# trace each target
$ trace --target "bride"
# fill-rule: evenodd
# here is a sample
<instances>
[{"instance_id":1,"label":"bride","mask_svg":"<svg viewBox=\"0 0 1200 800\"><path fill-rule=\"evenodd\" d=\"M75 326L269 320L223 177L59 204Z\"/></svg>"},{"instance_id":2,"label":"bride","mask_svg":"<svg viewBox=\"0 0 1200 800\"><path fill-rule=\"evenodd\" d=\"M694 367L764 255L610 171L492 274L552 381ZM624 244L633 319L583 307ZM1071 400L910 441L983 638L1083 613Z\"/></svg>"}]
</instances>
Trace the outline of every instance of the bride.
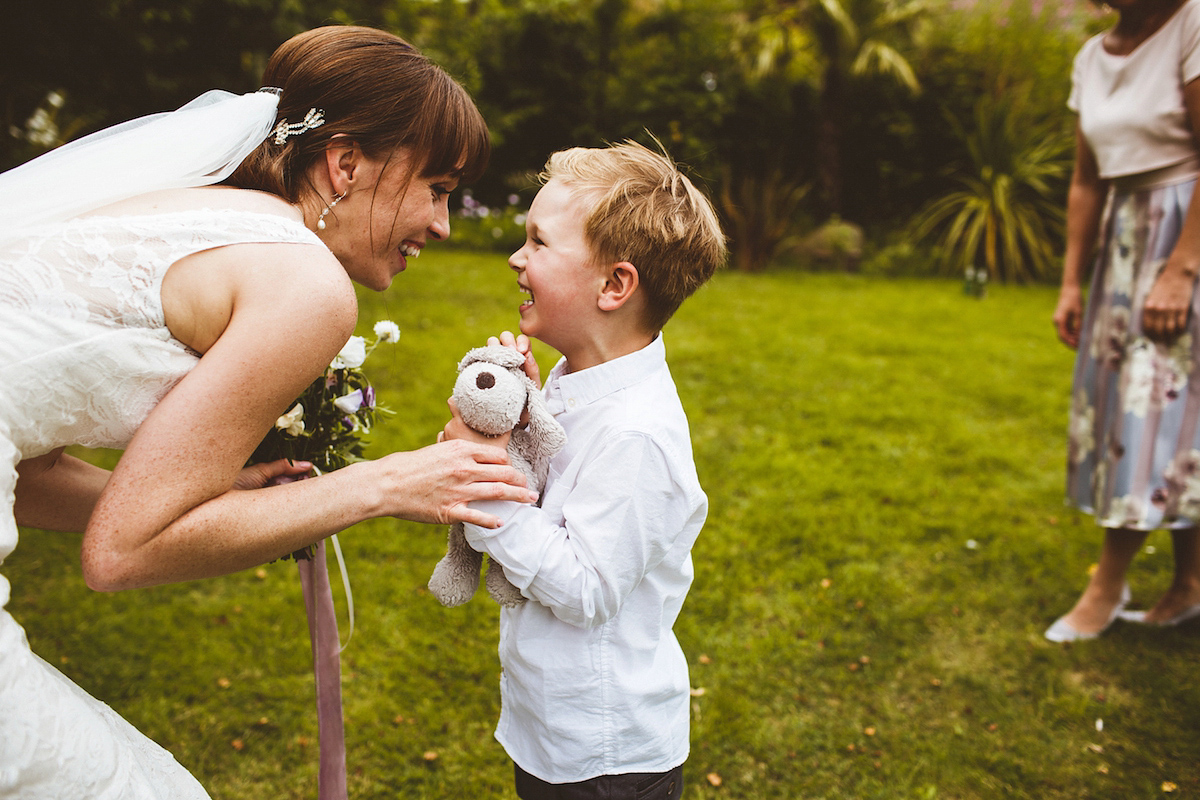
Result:
<instances>
[{"instance_id":1,"label":"bride","mask_svg":"<svg viewBox=\"0 0 1200 800\"><path fill-rule=\"evenodd\" d=\"M482 171L489 153L487 128L464 89L403 40L372 28L326 27L295 36L275 51L263 79L272 89L242 96L213 91L175 112L136 120L72 143L0 176L0 559L16 548L19 525L83 533L82 566L89 587L109 591L223 575L280 557L367 518L393 516L422 522L499 524L466 504L479 499L533 499L501 449L455 441L362 463L310 480L263 488L274 477L308 471L308 464L280 462L242 469L253 449L298 394L327 366L353 331L357 310L352 282L383 291L428 242L449 236L447 194ZM30 651L22 628L4 609L11 586L0 574L0 796L8 798L205 798L208 794L167 753ZM112 474L62 453L67 444L125 448Z\"/></svg>"}]
</instances>

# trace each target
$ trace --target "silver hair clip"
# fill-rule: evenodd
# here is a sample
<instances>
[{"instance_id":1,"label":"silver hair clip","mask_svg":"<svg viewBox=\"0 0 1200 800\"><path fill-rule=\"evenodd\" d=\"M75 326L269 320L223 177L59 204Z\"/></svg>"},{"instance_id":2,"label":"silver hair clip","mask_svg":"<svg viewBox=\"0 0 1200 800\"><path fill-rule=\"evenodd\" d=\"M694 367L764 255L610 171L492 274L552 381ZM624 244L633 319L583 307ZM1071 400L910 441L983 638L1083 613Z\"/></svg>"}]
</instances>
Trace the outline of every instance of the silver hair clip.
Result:
<instances>
[{"instance_id":1,"label":"silver hair clip","mask_svg":"<svg viewBox=\"0 0 1200 800\"><path fill-rule=\"evenodd\" d=\"M316 108L310 108L302 121L297 123L288 123L285 119L281 119L274 130L274 141L276 145L284 145L289 136L299 135L309 130L319 127L325 123L324 112Z\"/></svg>"}]
</instances>

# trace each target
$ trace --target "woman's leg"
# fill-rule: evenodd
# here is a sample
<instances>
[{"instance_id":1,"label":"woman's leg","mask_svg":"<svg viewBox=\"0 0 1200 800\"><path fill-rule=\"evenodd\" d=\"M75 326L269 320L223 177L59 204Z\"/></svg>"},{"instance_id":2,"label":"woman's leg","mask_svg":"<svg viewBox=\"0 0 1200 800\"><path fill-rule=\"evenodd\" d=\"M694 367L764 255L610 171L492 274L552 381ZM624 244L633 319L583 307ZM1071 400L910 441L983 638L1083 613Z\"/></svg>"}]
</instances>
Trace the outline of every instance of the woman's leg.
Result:
<instances>
[{"instance_id":1,"label":"woman's leg","mask_svg":"<svg viewBox=\"0 0 1200 800\"><path fill-rule=\"evenodd\" d=\"M1143 621L1149 624L1162 624L1200 603L1200 532L1195 528L1172 531L1174 551L1174 577L1171 585L1155 606L1146 613Z\"/></svg>"},{"instance_id":2,"label":"woman's leg","mask_svg":"<svg viewBox=\"0 0 1200 800\"><path fill-rule=\"evenodd\" d=\"M1147 536L1147 532L1123 529L1106 529L1099 562L1080 598L1064 619L1073 628L1081 634L1094 634L1103 630L1111 621L1126 583L1126 571Z\"/></svg>"}]
</instances>

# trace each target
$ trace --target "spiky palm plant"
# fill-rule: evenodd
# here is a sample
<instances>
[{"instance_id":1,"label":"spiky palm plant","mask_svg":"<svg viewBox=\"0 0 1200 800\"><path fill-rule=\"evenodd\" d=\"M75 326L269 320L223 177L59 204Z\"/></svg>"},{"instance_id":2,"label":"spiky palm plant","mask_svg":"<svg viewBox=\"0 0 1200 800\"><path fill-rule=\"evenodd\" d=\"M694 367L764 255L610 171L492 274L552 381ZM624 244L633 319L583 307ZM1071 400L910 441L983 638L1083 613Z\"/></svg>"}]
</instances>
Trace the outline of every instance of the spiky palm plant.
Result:
<instances>
[{"instance_id":1,"label":"spiky palm plant","mask_svg":"<svg viewBox=\"0 0 1200 800\"><path fill-rule=\"evenodd\" d=\"M976 102L971 131L951 118L951 124L966 146L971 164L955 179L960 188L927 204L916 216L911 226L915 239L936 236L942 270L962 274L969 269L986 269L989 276L1004 281L1026 282L1047 279L1058 273L1057 257L1065 226L1065 181L1071 167L1072 137L1056 122L1027 125L1018 120L1007 103L986 98Z\"/></svg>"}]
</instances>

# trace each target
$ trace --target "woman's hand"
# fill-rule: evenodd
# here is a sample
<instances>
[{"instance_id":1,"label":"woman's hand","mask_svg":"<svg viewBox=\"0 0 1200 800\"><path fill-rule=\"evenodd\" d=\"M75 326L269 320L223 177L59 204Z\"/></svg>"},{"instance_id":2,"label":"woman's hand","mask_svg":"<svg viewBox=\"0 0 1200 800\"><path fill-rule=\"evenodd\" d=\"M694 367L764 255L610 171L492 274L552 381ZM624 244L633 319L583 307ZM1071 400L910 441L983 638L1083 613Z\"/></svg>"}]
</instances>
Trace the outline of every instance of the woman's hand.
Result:
<instances>
[{"instance_id":1,"label":"woman's hand","mask_svg":"<svg viewBox=\"0 0 1200 800\"><path fill-rule=\"evenodd\" d=\"M460 521L488 528L500 527L501 520L493 515L470 508L469 503L480 501L536 502L538 494L526 488L525 476L509 464L507 454L498 447L460 440L441 442L416 451L394 453L370 464L383 471L384 514L418 522L447 524ZM342 472L349 473L358 465L353 465Z\"/></svg>"},{"instance_id":2,"label":"woman's hand","mask_svg":"<svg viewBox=\"0 0 1200 800\"><path fill-rule=\"evenodd\" d=\"M1195 282L1195 272L1176 267L1169 260L1152 287L1143 309L1142 328L1149 338L1159 341L1171 341L1186 330Z\"/></svg>"},{"instance_id":3,"label":"woman's hand","mask_svg":"<svg viewBox=\"0 0 1200 800\"><path fill-rule=\"evenodd\" d=\"M1083 312L1082 294L1078 286L1064 286L1060 291L1058 302L1053 317L1053 321L1058 337L1064 344L1072 349L1076 349L1079 343Z\"/></svg>"},{"instance_id":4,"label":"woman's hand","mask_svg":"<svg viewBox=\"0 0 1200 800\"><path fill-rule=\"evenodd\" d=\"M233 488L239 490L250 490L264 488L273 482L278 483L288 482L288 479L294 480L312 473L312 463L304 461L291 461L284 459L274 461L256 464L244 468L235 479Z\"/></svg>"}]
</instances>

